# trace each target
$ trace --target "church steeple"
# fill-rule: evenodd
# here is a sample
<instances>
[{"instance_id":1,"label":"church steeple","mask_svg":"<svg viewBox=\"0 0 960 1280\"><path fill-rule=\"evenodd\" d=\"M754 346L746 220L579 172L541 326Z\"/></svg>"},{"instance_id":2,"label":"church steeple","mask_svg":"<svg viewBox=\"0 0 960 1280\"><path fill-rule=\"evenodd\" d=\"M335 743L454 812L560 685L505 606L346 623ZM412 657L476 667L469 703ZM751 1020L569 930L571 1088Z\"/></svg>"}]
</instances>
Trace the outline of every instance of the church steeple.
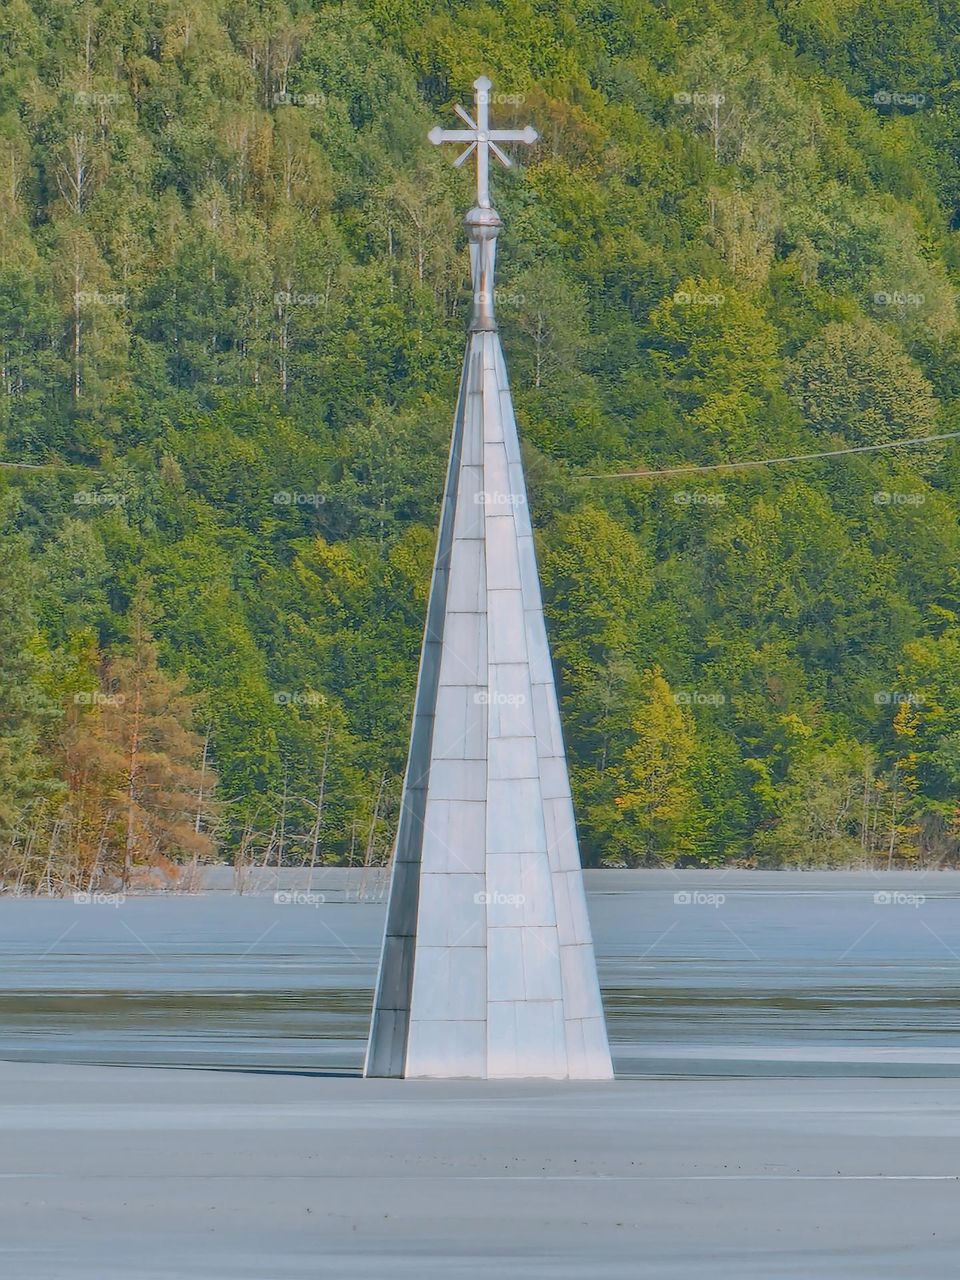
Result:
<instances>
[{"instance_id":1,"label":"church steeple","mask_svg":"<svg viewBox=\"0 0 960 1280\"><path fill-rule=\"evenodd\" d=\"M468 130L431 130L430 140L468 143L457 164L477 155L477 205L467 215L474 297L443 501L365 1075L372 1076L607 1079L612 1071L584 892L576 831L520 452L509 384L494 313L494 270L500 219L489 200L488 153L509 164L498 142L535 142L535 130L491 130L488 112L490 81L477 79L476 122L458 106Z\"/></svg>"}]
</instances>

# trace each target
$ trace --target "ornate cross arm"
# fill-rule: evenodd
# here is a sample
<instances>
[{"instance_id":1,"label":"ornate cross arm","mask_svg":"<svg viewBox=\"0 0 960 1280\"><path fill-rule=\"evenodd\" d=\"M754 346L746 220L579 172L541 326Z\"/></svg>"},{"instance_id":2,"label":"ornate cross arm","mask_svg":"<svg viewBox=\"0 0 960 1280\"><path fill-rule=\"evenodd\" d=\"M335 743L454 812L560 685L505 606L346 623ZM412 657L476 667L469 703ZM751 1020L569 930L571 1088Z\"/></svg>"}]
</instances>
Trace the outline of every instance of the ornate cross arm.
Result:
<instances>
[{"instance_id":1,"label":"ornate cross arm","mask_svg":"<svg viewBox=\"0 0 960 1280\"><path fill-rule=\"evenodd\" d=\"M497 144L501 142L521 142L529 145L537 141L539 135L531 126L521 129L491 129L489 122L489 92L492 82L484 75L473 82L476 93L476 122L459 104L453 109L469 127L465 129L447 130L435 126L428 134L429 140L436 145L446 142L466 143L466 148L454 163L459 168L475 151L477 156L477 206L483 209L491 208L489 192L489 154L491 150L505 167L512 167L512 160Z\"/></svg>"}]
</instances>

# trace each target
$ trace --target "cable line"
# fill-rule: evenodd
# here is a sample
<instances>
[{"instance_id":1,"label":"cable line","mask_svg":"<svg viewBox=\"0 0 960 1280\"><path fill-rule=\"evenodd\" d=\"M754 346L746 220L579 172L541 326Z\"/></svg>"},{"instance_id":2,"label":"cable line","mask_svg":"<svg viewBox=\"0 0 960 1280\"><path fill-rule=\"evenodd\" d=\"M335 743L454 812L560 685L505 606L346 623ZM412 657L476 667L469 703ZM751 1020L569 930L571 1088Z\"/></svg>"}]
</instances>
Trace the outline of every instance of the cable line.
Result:
<instances>
[{"instance_id":1,"label":"cable line","mask_svg":"<svg viewBox=\"0 0 960 1280\"><path fill-rule=\"evenodd\" d=\"M691 464L668 468L579 475L573 478L595 480L629 478L657 478L706 472L736 470L798 462L880 451L960 438L960 431L937 434L869 445L864 445L820 452L735 462L695 465Z\"/></svg>"}]
</instances>

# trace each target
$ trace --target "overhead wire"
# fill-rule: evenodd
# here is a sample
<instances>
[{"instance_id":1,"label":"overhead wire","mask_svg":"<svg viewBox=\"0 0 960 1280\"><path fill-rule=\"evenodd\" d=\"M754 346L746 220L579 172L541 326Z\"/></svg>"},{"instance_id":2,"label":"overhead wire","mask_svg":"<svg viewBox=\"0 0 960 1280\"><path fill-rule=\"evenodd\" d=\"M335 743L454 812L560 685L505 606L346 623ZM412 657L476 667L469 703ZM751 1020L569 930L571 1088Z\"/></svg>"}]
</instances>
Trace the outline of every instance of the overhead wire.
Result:
<instances>
[{"instance_id":1,"label":"overhead wire","mask_svg":"<svg viewBox=\"0 0 960 1280\"><path fill-rule=\"evenodd\" d=\"M877 452L899 448L931 444L936 442L960 438L960 430L881 443L856 446L804 454L788 455L768 458L706 464L685 464L681 466L602 473L580 474L573 477L580 480L637 479L652 479L708 472L738 470L839 457L848 455Z\"/></svg>"}]
</instances>

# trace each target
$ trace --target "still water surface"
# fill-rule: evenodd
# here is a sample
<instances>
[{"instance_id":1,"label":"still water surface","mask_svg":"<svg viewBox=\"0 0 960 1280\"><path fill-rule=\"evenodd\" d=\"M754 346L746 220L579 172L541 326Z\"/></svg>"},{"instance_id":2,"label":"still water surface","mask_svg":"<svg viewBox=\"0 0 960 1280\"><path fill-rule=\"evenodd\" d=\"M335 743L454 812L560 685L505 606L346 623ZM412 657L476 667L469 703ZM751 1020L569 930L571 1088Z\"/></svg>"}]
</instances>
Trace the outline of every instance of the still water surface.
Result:
<instances>
[{"instance_id":1,"label":"still water surface","mask_svg":"<svg viewBox=\"0 0 960 1280\"><path fill-rule=\"evenodd\" d=\"M621 1074L960 1075L960 874L588 872L590 906L615 1065ZM361 1064L383 919L383 901L360 901L340 871L315 876L312 888L327 900L307 905L273 901L274 882L240 898L227 892L132 898L119 904L0 898L0 1058L34 1060L357 1072ZM368 880L364 893L376 900L378 886Z\"/></svg>"}]
</instances>

